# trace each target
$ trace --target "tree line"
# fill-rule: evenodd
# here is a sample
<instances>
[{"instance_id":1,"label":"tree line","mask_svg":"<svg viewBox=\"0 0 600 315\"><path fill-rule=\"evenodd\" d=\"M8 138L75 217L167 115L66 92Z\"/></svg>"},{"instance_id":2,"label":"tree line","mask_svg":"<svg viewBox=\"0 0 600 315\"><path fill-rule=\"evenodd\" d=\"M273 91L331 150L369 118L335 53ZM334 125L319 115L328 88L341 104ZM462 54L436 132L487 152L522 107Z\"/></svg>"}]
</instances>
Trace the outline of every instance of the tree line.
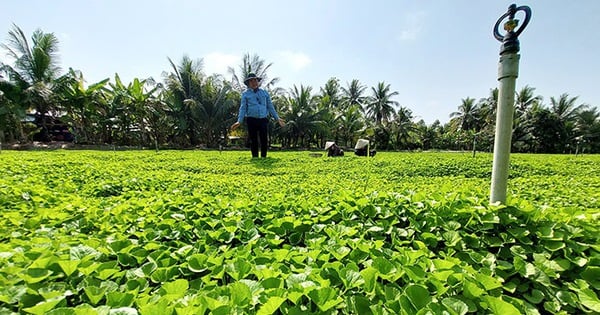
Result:
<instances>
[{"instance_id":1,"label":"tree line","mask_svg":"<svg viewBox=\"0 0 600 315\"><path fill-rule=\"evenodd\" d=\"M13 62L0 61L0 142L5 143L58 140L51 132L58 123L67 127L76 143L126 146L184 148L200 146L214 148L230 144L231 139L245 139L243 127L232 134L229 128L236 118L242 92L246 89L242 81L250 71L263 78L262 87L268 90L280 115L287 123L285 127L270 125L270 143L287 148L323 148L325 141L335 141L341 146L352 147L358 138L368 138L381 150L476 150L492 151L499 90L491 88L488 96L479 99L466 97L449 116L450 122L443 124L438 121L428 125L422 120L417 121L410 109L393 100L398 94L385 81L368 88L357 79L344 83L333 77L316 90L309 86L294 86L287 90L277 86L278 78L269 78L270 64L256 55L246 54L237 68L229 68L227 74L204 74L202 60L184 55L178 62L168 58L170 69L163 72L161 80L135 78L130 82L123 82L117 73L113 78L87 85L82 72L70 68L63 74L58 62L58 39L54 34L36 30L29 40L18 26L13 25L6 42L1 45ZM526 86L516 92L512 140L512 152L561 153L600 152L600 113L597 107L578 103L578 97L564 93L545 102L542 96L536 95L534 87Z\"/></svg>"}]
</instances>

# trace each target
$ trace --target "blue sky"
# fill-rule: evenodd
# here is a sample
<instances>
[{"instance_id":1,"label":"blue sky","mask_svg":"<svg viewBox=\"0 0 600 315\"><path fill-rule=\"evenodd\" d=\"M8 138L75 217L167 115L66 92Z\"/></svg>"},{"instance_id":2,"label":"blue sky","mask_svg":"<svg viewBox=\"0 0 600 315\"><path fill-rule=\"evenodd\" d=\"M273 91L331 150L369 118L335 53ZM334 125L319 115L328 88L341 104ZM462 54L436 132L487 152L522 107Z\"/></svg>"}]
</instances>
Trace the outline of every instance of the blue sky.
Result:
<instances>
[{"instance_id":1,"label":"blue sky","mask_svg":"<svg viewBox=\"0 0 600 315\"><path fill-rule=\"evenodd\" d=\"M500 43L492 37L492 26L514 1L445 0L425 1L391 0L387 1L323 0L288 1L282 0L244 1L222 1L92 0L83 1L51 0L4 0L0 12L0 41L5 43L13 22L29 36L36 29L55 33L60 39L61 67L81 70L89 84L111 77L117 72L127 83L135 77L162 80L161 72L170 70L167 56L177 62L184 54L197 59L203 58L205 72L226 74L227 66L237 67L244 53L257 54L272 65L269 75L280 78L279 86L287 89L300 84L312 86L316 94L330 77L337 77L344 86L354 78L370 88L382 80L390 84L400 105L410 108L417 120L422 119L429 124L437 119L444 123L465 97L484 98L496 86ZM600 107L600 92L598 76L600 72L600 37L597 33L600 28L600 0L561 1L557 0L532 0L515 4L531 6L533 16L531 22L521 35L521 60L517 89L530 84L548 105L549 99L564 93L579 97L578 102ZM3 62L7 61L4 54L0 53Z\"/></svg>"}]
</instances>

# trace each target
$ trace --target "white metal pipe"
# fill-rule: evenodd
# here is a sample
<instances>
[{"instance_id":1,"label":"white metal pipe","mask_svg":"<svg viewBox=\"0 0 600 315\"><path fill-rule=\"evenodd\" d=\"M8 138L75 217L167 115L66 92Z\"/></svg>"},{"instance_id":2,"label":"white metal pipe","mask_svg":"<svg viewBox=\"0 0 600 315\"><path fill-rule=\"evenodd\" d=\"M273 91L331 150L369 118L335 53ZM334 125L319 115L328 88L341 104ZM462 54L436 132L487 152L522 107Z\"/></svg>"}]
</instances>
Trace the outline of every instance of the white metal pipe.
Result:
<instances>
[{"instance_id":1,"label":"white metal pipe","mask_svg":"<svg viewBox=\"0 0 600 315\"><path fill-rule=\"evenodd\" d=\"M504 204L506 201L510 156L513 118L516 80L518 76L519 58L519 54L515 53L509 53L501 55L500 59L498 72L499 88L495 138L490 200L491 203L499 202Z\"/></svg>"}]
</instances>

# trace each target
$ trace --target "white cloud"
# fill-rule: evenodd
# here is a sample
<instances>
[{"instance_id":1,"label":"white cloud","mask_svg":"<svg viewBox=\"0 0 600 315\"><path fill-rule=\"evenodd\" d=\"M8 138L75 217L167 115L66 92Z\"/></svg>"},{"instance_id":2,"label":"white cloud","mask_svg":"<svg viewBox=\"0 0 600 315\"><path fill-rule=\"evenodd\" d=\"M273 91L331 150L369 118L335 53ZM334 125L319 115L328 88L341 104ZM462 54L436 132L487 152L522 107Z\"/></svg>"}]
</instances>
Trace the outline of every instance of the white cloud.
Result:
<instances>
[{"instance_id":1,"label":"white cloud","mask_svg":"<svg viewBox=\"0 0 600 315\"><path fill-rule=\"evenodd\" d=\"M402 26L398 38L400 41L404 41L415 40L419 36L423 29L425 17L426 16L425 12L419 11L421 12L414 12L405 16L403 20Z\"/></svg>"},{"instance_id":2,"label":"white cloud","mask_svg":"<svg viewBox=\"0 0 600 315\"><path fill-rule=\"evenodd\" d=\"M278 53L278 54L282 61L284 63L288 66L294 71L298 71L308 66L312 61L309 56L301 52L282 51Z\"/></svg>"},{"instance_id":3,"label":"white cloud","mask_svg":"<svg viewBox=\"0 0 600 315\"><path fill-rule=\"evenodd\" d=\"M225 75L227 74L228 67L236 68L241 61L241 57L236 55L230 54L226 54L218 52L213 52L208 54L203 57L204 65L204 72L209 75L215 73Z\"/></svg>"}]
</instances>

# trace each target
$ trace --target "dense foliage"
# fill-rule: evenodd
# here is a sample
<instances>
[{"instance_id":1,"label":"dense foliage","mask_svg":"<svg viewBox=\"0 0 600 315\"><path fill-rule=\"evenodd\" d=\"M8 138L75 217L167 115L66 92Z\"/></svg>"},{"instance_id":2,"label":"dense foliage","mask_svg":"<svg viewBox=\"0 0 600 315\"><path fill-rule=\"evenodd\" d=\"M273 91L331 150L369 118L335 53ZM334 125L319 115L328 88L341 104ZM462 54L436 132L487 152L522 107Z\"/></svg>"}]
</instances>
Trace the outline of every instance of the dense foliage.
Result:
<instances>
[{"instance_id":1,"label":"dense foliage","mask_svg":"<svg viewBox=\"0 0 600 315\"><path fill-rule=\"evenodd\" d=\"M467 97L457 104L457 112L447 113L451 119L446 125L437 121L429 125L415 117L409 107L420 104L400 104L393 99L399 94L383 81L369 88L356 79L344 84L334 76L316 90L309 86L294 86L287 90L276 86L277 78L268 78L270 65L256 55L246 54L238 69L231 68L228 74L207 75L202 68L202 62L185 55L178 61L168 60L171 67L163 73L162 83L150 78L123 82L118 75L95 83L86 83L82 72L71 69L63 74L58 66L58 41L54 34L35 30L30 44L22 30L15 26L9 32L8 43L1 45L11 58L0 63L0 102L0 143L73 139L78 144L106 144L123 146L164 147L176 148L202 146L215 148L228 143L229 136L245 137L243 129L232 135L228 129L236 118L244 79L249 72L256 72L263 80L263 85L271 94L276 108L288 124L282 128L273 123L271 130L272 141L285 147L321 148L326 141L334 140L342 146L351 146L359 137L373 140L378 149L391 150L439 149L448 150L477 149L490 152L493 146L496 109L498 100L498 89L490 89L489 96L478 99ZM535 95L535 88L526 85L516 93L512 144L514 152L559 153L600 153L600 113L594 104L580 104L577 97L564 93L545 102L541 95ZM484 97L487 91L473 91ZM61 130L69 130L68 138Z\"/></svg>"},{"instance_id":2,"label":"dense foliage","mask_svg":"<svg viewBox=\"0 0 600 315\"><path fill-rule=\"evenodd\" d=\"M488 205L491 156L454 153L379 153L372 159L349 156L341 158L312 157L306 152L273 152L271 158L251 160L246 152L224 151L65 151L35 152L1 151L0 158L0 278L0 314L463 314L472 313L509 314L564 314L600 312L600 228L600 156L512 155L508 206Z\"/></svg>"}]
</instances>

